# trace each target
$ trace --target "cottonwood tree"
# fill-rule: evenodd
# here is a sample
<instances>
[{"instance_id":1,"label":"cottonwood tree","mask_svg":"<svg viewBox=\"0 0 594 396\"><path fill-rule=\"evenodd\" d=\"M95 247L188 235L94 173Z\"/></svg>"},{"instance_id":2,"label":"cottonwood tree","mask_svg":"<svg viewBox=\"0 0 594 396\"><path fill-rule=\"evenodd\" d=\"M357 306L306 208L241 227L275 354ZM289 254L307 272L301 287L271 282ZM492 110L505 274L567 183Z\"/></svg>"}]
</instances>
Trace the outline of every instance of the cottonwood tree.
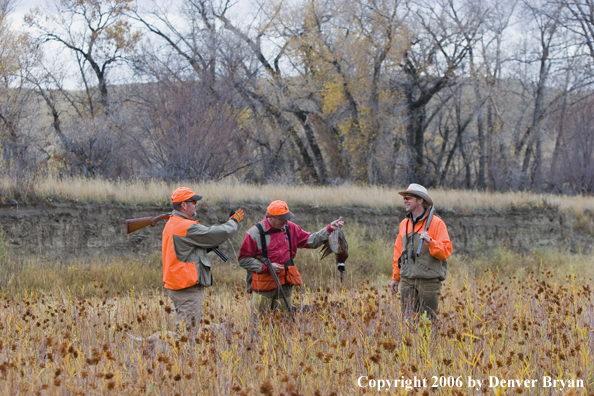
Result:
<instances>
[{"instance_id":1,"label":"cottonwood tree","mask_svg":"<svg viewBox=\"0 0 594 396\"><path fill-rule=\"evenodd\" d=\"M43 66L31 80L40 95L46 103L53 120L51 125L66 153L49 152L50 157L56 154L66 159L68 172L88 176L121 177L122 173L113 171L121 166L115 164L117 158L127 158L118 154L123 148L121 139L125 128L118 120L124 110L122 105L111 108L114 92L108 89L111 72L124 62L126 56L132 52L141 35L132 28L125 14L132 9L132 0L54 0L43 9L37 7L24 17L26 22L34 31L37 42L46 49L46 59ZM69 54L68 60L60 63L54 61L60 56L49 56L57 52ZM76 90L65 88L64 81L77 81ZM70 75L63 71L72 69L73 64L76 71Z\"/></svg>"},{"instance_id":2,"label":"cottonwood tree","mask_svg":"<svg viewBox=\"0 0 594 396\"><path fill-rule=\"evenodd\" d=\"M497 157L506 154L507 150L498 153L494 144L503 127L497 110L498 106L497 100L500 81L504 62L508 59L505 54L506 50L503 44L506 40L512 19L516 12L517 0L482 0L469 2L468 6L473 10L474 17L481 22L477 28L473 25L465 26L459 15L454 14L453 17L464 35L468 48L468 68L467 85L471 87L474 98L471 111L476 115L476 146L475 150L478 163L476 167L476 181L473 185L479 189L493 188L494 172L506 171L497 167ZM445 181L443 171L440 184ZM470 31L465 30L469 27Z\"/></svg>"},{"instance_id":3,"label":"cottonwood tree","mask_svg":"<svg viewBox=\"0 0 594 396\"><path fill-rule=\"evenodd\" d=\"M429 175L425 166L425 132L434 115L429 114L429 103L438 92L455 83L458 76L462 74L462 67L467 58L472 41L474 41L482 20L473 7L450 0L439 0L434 2L412 1L407 4L409 15L407 19L410 30L408 38L409 46L400 65L399 73L394 78L393 89L403 93L403 102L405 109L406 125L406 182L422 182L431 186L435 181L435 175Z\"/></svg>"},{"instance_id":4,"label":"cottonwood tree","mask_svg":"<svg viewBox=\"0 0 594 396\"><path fill-rule=\"evenodd\" d=\"M141 46L142 51L134 59L135 72L150 85L137 88L134 99L138 113L143 119L137 119L137 124L142 126L140 145L142 149L142 162L148 167L147 172L156 175L176 178L189 177L202 180L219 178L250 166L254 162L245 154L250 152L251 143L239 123L243 106L234 96L235 88L229 84L225 74L225 68L219 64L219 57L228 52L229 42L225 36L232 36L214 15L215 11L225 12L226 3L207 0L185 0L164 6L153 2L133 11L129 17L141 23L148 32Z\"/></svg>"},{"instance_id":5,"label":"cottonwood tree","mask_svg":"<svg viewBox=\"0 0 594 396\"><path fill-rule=\"evenodd\" d=\"M344 154L355 159L352 163L355 180L373 184L390 182L393 177L392 169L382 169L384 164L391 162L392 150L386 148L393 147L395 124L394 117L398 94L389 89L389 72L401 61L407 45L408 26L403 21L403 5L402 1L370 2L355 1L351 2L330 2L333 7L319 12L315 19L317 24L296 39L301 58L308 67L307 84L314 82L322 94L317 101L319 112L342 138L340 143L345 149Z\"/></svg>"},{"instance_id":6,"label":"cottonwood tree","mask_svg":"<svg viewBox=\"0 0 594 396\"><path fill-rule=\"evenodd\" d=\"M216 9L224 13L227 3L220 4L215 0L185 0L174 3L162 4L155 1L147 2L140 8L134 9L129 16L143 25L149 33L141 55L136 57L135 65L141 74L149 75L157 80L162 77L166 70L176 75L180 80L188 77L202 81L209 94L216 96L217 66L217 60L218 54L226 43L221 38L221 27L214 15Z\"/></svg>"},{"instance_id":7,"label":"cottonwood tree","mask_svg":"<svg viewBox=\"0 0 594 396\"><path fill-rule=\"evenodd\" d=\"M5 170L21 170L26 172L32 164L27 162L31 160L34 154L32 148L36 143L35 137L31 135L32 124L27 118L31 108L31 92L27 86L27 79L32 69L39 60L39 52L32 46L27 34L19 33L11 29L8 18L14 4L13 0L0 0L0 145L2 152L3 165Z\"/></svg>"},{"instance_id":8,"label":"cottonwood tree","mask_svg":"<svg viewBox=\"0 0 594 396\"><path fill-rule=\"evenodd\" d=\"M84 89L87 109L92 116L109 110L108 76L111 69L122 62L125 56L131 53L140 38L140 33L133 29L126 17L126 13L132 10L132 0L53 0L42 10L39 6L32 10L25 18L28 25L36 30L37 38L42 42L52 42L65 49L71 54L78 69L78 75ZM94 90L98 91L97 99Z\"/></svg>"},{"instance_id":9,"label":"cottonwood tree","mask_svg":"<svg viewBox=\"0 0 594 396\"><path fill-rule=\"evenodd\" d=\"M564 132L559 139L563 142L559 145L558 152L559 159L555 174L561 176L557 179L558 187L558 191L565 192L576 192L584 194L594 194L594 101L589 97L578 102L568 109L567 113L564 117Z\"/></svg>"},{"instance_id":10,"label":"cottonwood tree","mask_svg":"<svg viewBox=\"0 0 594 396\"><path fill-rule=\"evenodd\" d=\"M541 11L571 32L579 36L581 45L585 46L593 61L594 59L594 0L549 0L546 8ZM548 9L555 10L549 14Z\"/></svg>"},{"instance_id":11,"label":"cottonwood tree","mask_svg":"<svg viewBox=\"0 0 594 396\"><path fill-rule=\"evenodd\" d=\"M373 2L351 1L304 1L262 6L262 20L252 29L242 30L224 15L218 15L228 29L244 42L258 62L258 69L251 64L237 70L236 79L248 81L248 75L261 75L266 84L245 83L241 85L246 97L250 98L275 119L296 146L305 167L315 172L316 180L323 183L338 179L360 181L368 183L389 182L390 170L381 168L390 160L392 152L384 150L386 141L393 143L394 126L385 121L394 102L387 83L386 71L402 55L404 43L399 1Z\"/></svg>"},{"instance_id":12,"label":"cottonwood tree","mask_svg":"<svg viewBox=\"0 0 594 396\"><path fill-rule=\"evenodd\" d=\"M316 182L324 183L326 178L325 166L311 130L304 136L298 133L299 124L306 124L307 114L292 106L286 71L281 67L286 55L287 38L278 34L274 24L282 8L282 4L260 5L257 19L244 30L238 27L227 15L227 9L220 10L215 15L246 49L248 54L243 51L236 56L226 56L226 68L235 82L235 88L249 105L250 117L260 119L269 119L276 129L281 131L283 137L268 136L268 140L279 140L283 145L287 137L293 144L298 159L300 176L305 180L311 179ZM268 153L267 157L276 157L275 153ZM287 154L289 146L283 149ZM290 107L292 111L285 111Z\"/></svg>"},{"instance_id":13,"label":"cottonwood tree","mask_svg":"<svg viewBox=\"0 0 594 396\"><path fill-rule=\"evenodd\" d=\"M523 85L523 92L529 95L530 117L524 130L515 137L515 153L522 161L519 183L519 188L539 188L542 181L543 160L544 122L552 97L546 90L550 80L551 72L560 49L566 43L561 39L558 18L552 17L540 11L543 4L538 5L531 2L523 2L523 10L527 20L533 27L533 43L529 40L520 55L520 68L527 71L520 80ZM551 15L557 15L559 11L558 7L556 10L549 10Z\"/></svg>"},{"instance_id":14,"label":"cottonwood tree","mask_svg":"<svg viewBox=\"0 0 594 396\"><path fill-rule=\"evenodd\" d=\"M566 156L561 154L566 150L567 142L573 140L566 135L568 123L572 118L569 113L574 114L573 106L583 107L583 102L589 103L591 94L589 87L592 86L594 74L592 62L587 51L581 51L569 46L564 50L565 54L560 68L557 85L560 92L559 97L550 112L551 131L553 136L554 146L549 165L545 188L549 191L564 193L571 191L566 182L567 178L566 168L562 164Z\"/></svg>"}]
</instances>

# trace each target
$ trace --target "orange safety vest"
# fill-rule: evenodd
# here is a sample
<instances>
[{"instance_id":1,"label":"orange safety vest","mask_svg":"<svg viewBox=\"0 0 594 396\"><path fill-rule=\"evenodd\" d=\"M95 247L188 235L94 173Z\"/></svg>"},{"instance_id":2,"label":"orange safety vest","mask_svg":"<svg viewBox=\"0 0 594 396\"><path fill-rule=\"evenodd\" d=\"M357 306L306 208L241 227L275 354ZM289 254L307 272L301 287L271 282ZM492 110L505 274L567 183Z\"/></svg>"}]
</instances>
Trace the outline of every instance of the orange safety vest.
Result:
<instances>
[{"instance_id":1,"label":"orange safety vest","mask_svg":"<svg viewBox=\"0 0 594 396\"><path fill-rule=\"evenodd\" d=\"M273 290L277 288L273 278L269 273L253 273L252 278L251 291L261 292ZM284 285L285 283L284 271L277 274L279 278L281 285Z\"/></svg>"},{"instance_id":2,"label":"orange safety vest","mask_svg":"<svg viewBox=\"0 0 594 396\"><path fill-rule=\"evenodd\" d=\"M452 244L445 224L441 218L435 214L431 223L427 231L432 240L431 245L424 244L417 262L421 264L416 264L417 260L416 253L420 242L420 238L419 234L424 230L428 217L429 211L426 211L421 219L415 224L409 215L400 223L398 235L394 245L393 274L392 279L399 281L402 271L404 276L411 278L423 278L427 279L436 278L445 278L447 271L447 259L452 253ZM408 268L401 271L401 256L406 252ZM427 266L432 267L428 270L422 268ZM409 223L413 224L409 231Z\"/></svg>"},{"instance_id":3,"label":"orange safety vest","mask_svg":"<svg viewBox=\"0 0 594 396\"><path fill-rule=\"evenodd\" d=\"M280 284L283 285L287 283L292 283L286 278L289 276L299 277L299 284L301 284L300 279L300 275L292 260L292 256L293 254L290 233L287 227L287 231L283 230L271 230L262 232L263 230L260 233L262 244L262 254L264 257L268 257L266 242L263 236L267 234L272 234L280 232L286 232L289 243L289 260L285 265L285 269L277 274ZM251 281L251 290L254 291L261 292L273 290L277 288L276 284L271 274L267 272L261 273L253 273Z\"/></svg>"},{"instance_id":4,"label":"orange safety vest","mask_svg":"<svg viewBox=\"0 0 594 396\"><path fill-rule=\"evenodd\" d=\"M183 218L179 216L171 216L163 230L162 241L163 271L163 281L166 289L176 290L183 289L195 285L198 281L198 274L196 266L194 262L181 262L176 256L173 237L178 236L185 237L190 226L200 223L197 221Z\"/></svg>"}]
</instances>

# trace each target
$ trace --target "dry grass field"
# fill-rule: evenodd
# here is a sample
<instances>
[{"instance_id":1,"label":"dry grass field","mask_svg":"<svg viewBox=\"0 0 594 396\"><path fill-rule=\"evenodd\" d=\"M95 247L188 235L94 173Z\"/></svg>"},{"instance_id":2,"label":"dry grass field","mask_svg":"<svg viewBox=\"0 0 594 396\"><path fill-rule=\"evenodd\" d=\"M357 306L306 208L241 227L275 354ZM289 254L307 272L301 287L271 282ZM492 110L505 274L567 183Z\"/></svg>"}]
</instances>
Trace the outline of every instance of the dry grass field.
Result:
<instances>
[{"instance_id":1,"label":"dry grass field","mask_svg":"<svg viewBox=\"0 0 594 396\"><path fill-rule=\"evenodd\" d=\"M285 200L290 204L296 204L316 206L342 206L389 207L402 206L402 197L397 193L407 186L397 186L390 188L375 186L342 185L336 186L303 186L255 185L229 181L224 182L196 183L189 182L171 183L159 180L128 182L117 182L94 179L67 179L50 177L36 177L34 182L29 183L4 177L0 179L0 194L5 197L20 196L37 199L54 199L99 202L117 202L129 204L151 204L168 205L172 190L184 184L203 196L208 203L233 202L237 203L248 202L265 204L277 199ZM438 209L466 210L483 209L503 210L513 206L538 206L543 204L557 206L562 210L580 215L585 211L594 212L594 199L586 196L564 196L526 192L491 192L446 190L434 189L429 191Z\"/></svg>"},{"instance_id":2,"label":"dry grass field","mask_svg":"<svg viewBox=\"0 0 594 396\"><path fill-rule=\"evenodd\" d=\"M207 294L203 327L199 332L182 334L178 339L169 337L167 331L174 328L170 302L161 291L114 295L99 281L94 285L95 297L79 298L67 292L28 292L2 296L0 316L0 394L71 395L233 395L349 395L356 394L483 395L515 394L532 395L586 395L594 393L594 315L592 283L571 275L563 279L557 278L548 270L527 273L525 279L502 277L488 270L478 276L445 283L438 322L403 317L398 303L385 286L367 282L340 288L302 289L297 295L296 304L315 306L315 312L297 313L288 318L280 314L264 317L250 329L247 297L241 284L214 287ZM133 341L127 334L146 337L158 332L164 338L155 343Z\"/></svg>"},{"instance_id":3,"label":"dry grass field","mask_svg":"<svg viewBox=\"0 0 594 396\"><path fill-rule=\"evenodd\" d=\"M244 272L234 263L214 262L215 285L207 292L202 328L196 333L183 333L175 340L169 332L175 330L172 305L161 286L158 254L135 260L128 259L51 262L18 260L10 251L0 252L3 268L0 319L0 394L76 395L351 395L355 394L482 395L594 395L594 307L592 289L594 271L590 256L536 253L525 257L503 250L478 258L455 256L450 261L450 273L444 285L438 321L431 323L424 318L403 317L398 299L389 293L391 241L376 241L368 245L354 235L344 284L340 284L331 259L319 260L319 251L300 251L298 258L306 286L297 292L296 305L315 307L314 312L301 312L289 317L278 314L265 317L250 329L248 296L243 287ZM128 336L148 337L157 333L158 342L137 342Z\"/></svg>"},{"instance_id":4,"label":"dry grass field","mask_svg":"<svg viewBox=\"0 0 594 396\"><path fill-rule=\"evenodd\" d=\"M404 317L397 296L392 296L387 287L391 274L392 240L366 240L362 233L346 229L350 252L344 284L340 283L331 258L320 261L319 251L300 251L297 261L306 285L296 292L296 306L314 308L288 316L272 314L249 326L249 296L243 288L245 273L234 258L225 264L213 257L215 285L207 291L201 330L170 337L175 329L171 303L162 287L159 251L139 258L75 257L49 260L41 257L22 257L0 244L0 394L10 395L374 395L378 394L424 395L594 395L594 267L590 256L538 251L524 257L501 248L473 258L455 254L449 261L450 272L443 288L438 320L432 323L425 318ZM242 201L260 202L291 197L290 202L319 205L389 206L402 204L396 189L349 187L292 187L254 186L229 183L190 185L212 202L236 202L237 190L242 192ZM142 184L49 180L30 194L38 199L72 199L111 202L164 204L175 185L154 182ZM435 191L431 195L446 208L468 209L550 204L578 214L575 208L590 209L587 198L542 196L533 194L487 194L475 192ZM157 334L153 342L135 340L129 336L146 338ZM0 186L5 196L10 196L10 186Z\"/></svg>"}]
</instances>

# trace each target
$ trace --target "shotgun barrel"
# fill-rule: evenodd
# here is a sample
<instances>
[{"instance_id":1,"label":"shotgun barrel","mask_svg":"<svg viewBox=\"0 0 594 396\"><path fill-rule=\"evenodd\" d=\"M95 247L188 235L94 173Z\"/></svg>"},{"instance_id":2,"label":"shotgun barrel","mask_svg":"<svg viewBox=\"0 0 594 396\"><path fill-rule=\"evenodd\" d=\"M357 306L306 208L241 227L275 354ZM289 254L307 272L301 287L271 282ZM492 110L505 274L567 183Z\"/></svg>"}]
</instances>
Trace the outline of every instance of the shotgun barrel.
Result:
<instances>
[{"instance_id":1,"label":"shotgun barrel","mask_svg":"<svg viewBox=\"0 0 594 396\"><path fill-rule=\"evenodd\" d=\"M432 206L429 214L428 217L424 231L426 232L428 229L430 225L435 210L434 206ZM417 252L417 258L420 254L420 253L424 240L421 240L418 247Z\"/></svg>"},{"instance_id":2,"label":"shotgun barrel","mask_svg":"<svg viewBox=\"0 0 594 396\"><path fill-rule=\"evenodd\" d=\"M294 308L291 306L289 304L283 289L278 277L274 269L270 260L261 256L257 256L258 259L264 263L267 267L269 272L273 278L278 289L286 305L289 312L294 312Z\"/></svg>"},{"instance_id":3,"label":"shotgun barrel","mask_svg":"<svg viewBox=\"0 0 594 396\"><path fill-rule=\"evenodd\" d=\"M133 219L129 219L125 220L127 234L131 233L146 227L149 226L155 227L159 222L163 220L167 220L171 217L171 213L167 213L159 216L151 217L146 217ZM224 262L228 262L228 258L216 247L208 248L207 251L212 251L220 257Z\"/></svg>"}]
</instances>

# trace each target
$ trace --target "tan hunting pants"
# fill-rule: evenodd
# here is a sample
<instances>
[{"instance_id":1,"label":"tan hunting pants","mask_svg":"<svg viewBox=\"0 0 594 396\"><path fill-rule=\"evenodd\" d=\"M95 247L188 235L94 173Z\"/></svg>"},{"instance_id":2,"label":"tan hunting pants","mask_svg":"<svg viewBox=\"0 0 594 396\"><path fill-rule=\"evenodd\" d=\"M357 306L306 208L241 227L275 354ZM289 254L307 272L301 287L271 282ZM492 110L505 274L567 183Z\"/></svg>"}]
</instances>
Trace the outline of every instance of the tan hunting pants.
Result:
<instances>
[{"instance_id":1,"label":"tan hunting pants","mask_svg":"<svg viewBox=\"0 0 594 396\"><path fill-rule=\"evenodd\" d=\"M258 292L252 291L251 308L260 314L270 311L290 311L285 303L281 293L276 288L275 290ZM290 306L292 306L292 299L293 295L292 291L293 287L292 285L282 285L284 293Z\"/></svg>"},{"instance_id":2,"label":"tan hunting pants","mask_svg":"<svg viewBox=\"0 0 594 396\"><path fill-rule=\"evenodd\" d=\"M195 285L184 289L174 290L166 289L168 294L174 305L175 311L175 321L178 328L183 323L188 327L196 327L200 325L203 308L204 286Z\"/></svg>"},{"instance_id":3,"label":"tan hunting pants","mask_svg":"<svg viewBox=\"0 0 594 396\"><path fill-rule=\"evenodd\" d=\"M442 282L438 279L426 279L401 277L400 283L401 303L402 309L404 313L420 313L427 312L428 319L435 320L436 316L435 312L438 308Z\"/></svg>"}]
</instances>

